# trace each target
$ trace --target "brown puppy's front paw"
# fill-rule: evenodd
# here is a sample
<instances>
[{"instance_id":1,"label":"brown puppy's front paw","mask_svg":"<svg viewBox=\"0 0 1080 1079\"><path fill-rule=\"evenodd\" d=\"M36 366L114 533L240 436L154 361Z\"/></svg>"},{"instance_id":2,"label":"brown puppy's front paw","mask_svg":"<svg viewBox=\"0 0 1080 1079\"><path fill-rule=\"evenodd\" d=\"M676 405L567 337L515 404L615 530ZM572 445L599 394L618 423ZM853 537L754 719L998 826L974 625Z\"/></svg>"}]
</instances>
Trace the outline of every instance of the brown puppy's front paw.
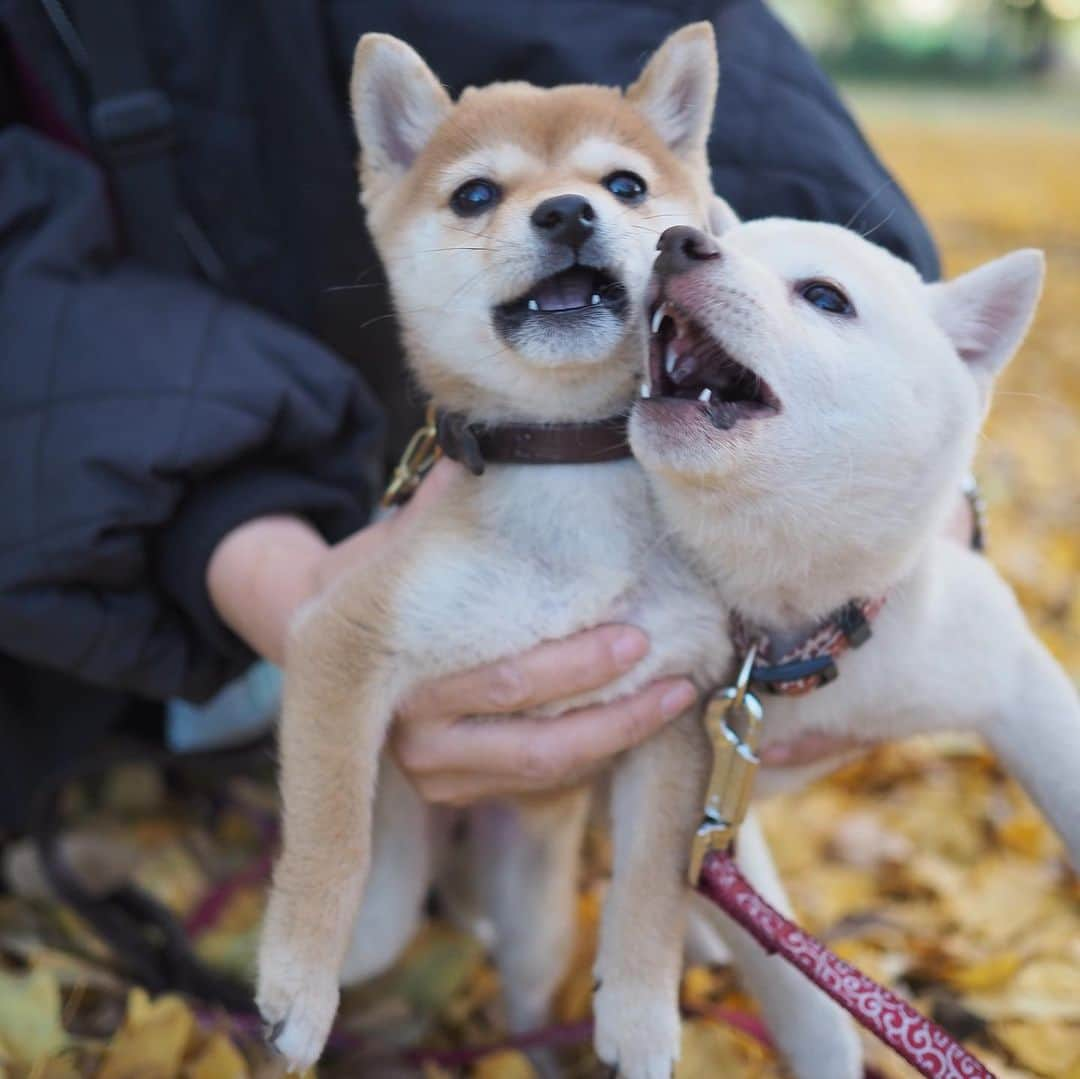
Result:
<instances>
[{"instance_id":1,"label":"brown puppy's front paw","mask_svg":"<svg viewBox=\"0 0 1080 1079\"><path fill-rule=\"evenodd\" d=\"M681 1026L675 995L656 991L636 982L607 978L594 998L595 1032L594 1040L596 1053L622 1079L671 1079L680 1050Z\"/></svg>"},{"instance_id":2,"label":"brown puppy's front paw","mask_svg":"<svg viewBox=\"0 0 1080 1079\"><path fill-rule=\"evenodd\" d=\"M256 1003L265 1024L267 1042L285 1058L291 1071L302 1072L317 1062L323 1051L338 1008L339 990L335 971L331 965L312 966L290 949L287 942L274 939L273 934L266 934L260 952Z\"/></svg>"}]
</instances>

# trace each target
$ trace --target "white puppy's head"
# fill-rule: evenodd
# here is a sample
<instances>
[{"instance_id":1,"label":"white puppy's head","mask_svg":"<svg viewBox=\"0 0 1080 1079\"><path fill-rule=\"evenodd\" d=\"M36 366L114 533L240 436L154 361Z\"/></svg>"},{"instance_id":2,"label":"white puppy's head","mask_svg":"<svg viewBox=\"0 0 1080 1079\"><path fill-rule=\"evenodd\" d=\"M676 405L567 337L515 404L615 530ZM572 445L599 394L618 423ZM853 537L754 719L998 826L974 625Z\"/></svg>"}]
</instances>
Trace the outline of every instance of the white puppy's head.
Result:
<instances>
[{"instance_id":1,"label":"white puppy's head","mask_svg":"<svg viewBox=\"0 0 1080 1079\"><path fill-rule=\"evenodd\" d=\"M628 404L644 345L642 306L656 239L666 226L680 222L705 223L710 194L705 150L718 75L711 25L699 22L670 36L627 92L593 85L542 89L521 82L467 90L454 103L419 56L401 40L369 33L358 44L351 84L352 106L361 149L362 202L389 280L410 360L424 388L443 405L487 421L526 416L542 419L573 419L605 414Z\"/></svg>"},{"instance_id":2,"label":"white puppy's head","mask_svg":"<svg viewBox=\"0 0 1080 1079\"><path fill-rule=\"evenodd\" d=\"M994 378L1018 348L1034 313L1043 277L1043 256L1034 250L1017 251L948 283L926 285L909 265L849 230L824 224L775 219L739 224L718 206L719 237L680 227L662 237L650 299L654 313L648 394L635 408L631 429L632 446L677 520L704 543L749 529L768 536L794 574L806 573L815 556L841 564L849 554L880 567L875 552L894 562L940 520L970 461ZM764 576L777 579L783 568L769 565Z\"/></svg>"}]
</instances>

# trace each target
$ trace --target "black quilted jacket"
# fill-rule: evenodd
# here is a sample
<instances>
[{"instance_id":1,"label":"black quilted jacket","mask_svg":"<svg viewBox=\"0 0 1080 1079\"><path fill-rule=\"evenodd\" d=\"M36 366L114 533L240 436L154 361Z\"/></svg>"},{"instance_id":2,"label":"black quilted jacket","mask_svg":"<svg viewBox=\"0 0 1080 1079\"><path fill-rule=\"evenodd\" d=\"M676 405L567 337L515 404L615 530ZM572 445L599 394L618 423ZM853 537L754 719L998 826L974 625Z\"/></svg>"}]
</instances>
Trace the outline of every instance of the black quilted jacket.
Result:
<instances>
[{"instance_id":1,"label":"black quilted jacket","mask_svg":"<svg viewBox=\"0 0 1080 1079\"><path fill-rule=\"evenodd\" d=\"M157 273L125 254L117 242L104 175L86 152L88 93L77 45L65 44L40 0L0 0L0 507L0 823L24 820L28 796L44 771L83 753L119 721L148 719L169 695L205 698L251 659L211 610L203 581L208 555L226 531L254 515L280 510L307 515L333 539L364 524L381 462L377 442L380 411L389 416L392 450L414 417L382 286L357 291L336 306L319 298L327 286L380 280L356 204L345 82L351 50L363 30L388 30L412 42L452 89L502 78L627 83L666 33L693 19L713 18L721 52L722 85L711 148L715 185L744 217L783 214L850 223L935 276L935 251L922 223L872 153L815 64L758 0L457 0L324 0L147 0L137 6L154 79L176 108L179 195L227 273L224 285ZM316 339L329 311L348 363Z\"/></svg>"}]
</instances>

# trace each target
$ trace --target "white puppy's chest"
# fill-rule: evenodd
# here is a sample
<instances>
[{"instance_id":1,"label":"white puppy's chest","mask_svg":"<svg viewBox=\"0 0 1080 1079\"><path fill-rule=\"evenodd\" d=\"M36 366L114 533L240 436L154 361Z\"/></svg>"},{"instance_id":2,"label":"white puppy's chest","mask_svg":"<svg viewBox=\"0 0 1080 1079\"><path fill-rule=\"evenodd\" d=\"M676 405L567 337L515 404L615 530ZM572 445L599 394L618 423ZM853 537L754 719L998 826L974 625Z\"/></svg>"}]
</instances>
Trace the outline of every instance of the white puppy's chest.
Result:
<instances>
[{"instance_id":1,"label":"white puppy's chest","mask_svg":"<svg viewBox=\"0 0 1080 1079\"><path fill-rule=\"evenodd\" d=\"M650 652L627 675L599 691L569 703L575 705L618 697L661 675L692 674L704 685L725 675L731 662L725 619L713 595L675 554L655 515L642 474L633 462L572 468L539 466L496 470L463 489L478 524L476 534L441 534L437 527L403 586L399 646L413 657L421 679L517 653L536 644L608 622L628 622L642 628L650 638Z\"/></svg>"}]
</instances>

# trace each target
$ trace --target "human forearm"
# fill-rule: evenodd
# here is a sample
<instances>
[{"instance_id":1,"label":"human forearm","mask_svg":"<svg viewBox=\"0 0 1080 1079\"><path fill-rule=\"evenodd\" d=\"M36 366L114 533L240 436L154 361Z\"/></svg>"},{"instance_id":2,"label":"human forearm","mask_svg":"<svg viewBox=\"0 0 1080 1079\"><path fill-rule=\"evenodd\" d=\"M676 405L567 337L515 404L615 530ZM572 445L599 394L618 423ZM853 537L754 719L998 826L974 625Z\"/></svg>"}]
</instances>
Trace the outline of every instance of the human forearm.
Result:
<instances>
[{"instance_id":1,"label":"human forearm","mask_svg":"<svg viewBox=\"0 0 1080 1079\"><path fill-rule=\"evenodd\" d=\"M215 549L207 568L207 586L212 602L223 621L257 653L275 663L282 663L288 625L294 613L316 591L320 564L329 549L327 543L309 523L295 516L275 515L253 519L228 533Z\"/></svg>"}]
</instances>

